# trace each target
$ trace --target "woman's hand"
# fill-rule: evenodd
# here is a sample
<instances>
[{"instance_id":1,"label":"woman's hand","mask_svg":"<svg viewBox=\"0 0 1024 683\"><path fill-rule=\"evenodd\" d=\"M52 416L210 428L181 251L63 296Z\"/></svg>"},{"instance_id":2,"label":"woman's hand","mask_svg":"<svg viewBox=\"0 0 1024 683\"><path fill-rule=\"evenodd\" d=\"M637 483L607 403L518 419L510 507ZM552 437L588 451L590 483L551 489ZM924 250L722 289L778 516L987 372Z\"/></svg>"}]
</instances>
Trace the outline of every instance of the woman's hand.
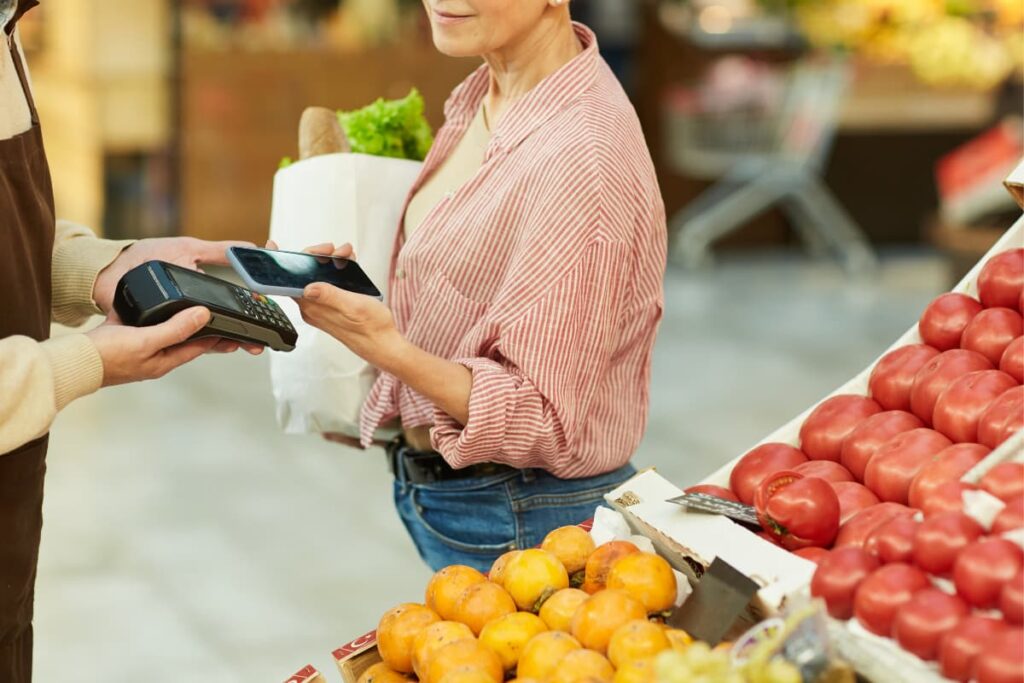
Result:
<instances>
[{"instance_id":1,"label":"woman's hand","mask_svg":"<svg viewBox=\"0 0 1024 683\"><path fill-rule=\"evenodd\" d=\"M306 287L303 298L297 300L304 321L334 337L359 356L374 366L386 371L391 367L404 342L395 325L391 312L383 303L371 297L346 291L324 283L315 283Z\"/></svg>"}]
</instances>

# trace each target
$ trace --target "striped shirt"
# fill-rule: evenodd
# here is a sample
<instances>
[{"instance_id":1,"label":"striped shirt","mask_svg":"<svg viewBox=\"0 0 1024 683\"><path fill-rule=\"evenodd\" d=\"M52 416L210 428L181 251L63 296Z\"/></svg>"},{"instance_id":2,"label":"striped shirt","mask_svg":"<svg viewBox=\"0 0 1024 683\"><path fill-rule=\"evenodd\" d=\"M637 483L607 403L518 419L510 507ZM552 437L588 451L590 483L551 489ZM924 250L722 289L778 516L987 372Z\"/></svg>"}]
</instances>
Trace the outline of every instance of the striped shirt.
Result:
<instances>
[{"instance_id":1,"label":"striped shirt","mask_svg":"<svg viewBox=\"0 0 1024 683\"><path fill-rule=\"evenodd\" d=\"M600 55L593 32L576 24L583 51L511 105L492 134L481 168L470 180L435 206L407 242L399 230L390 276L390 304L398 330L422 349L466 366L473 374L468 419L463 426L388 373L381 373L362 410L362 440L368 446L377 426L398 416L405 428L432 424L431 443L454 469L484 462L542 468L561 478L579 478L609 472L628 462L640 440L647 421L652 350L662 310L667 237L664 208L650 156L634 109ZM410 197L454 150L479 108L489 86L488 68L484 65L458 86L445 105L446 118Z\"/></svg>"}]
</instances>

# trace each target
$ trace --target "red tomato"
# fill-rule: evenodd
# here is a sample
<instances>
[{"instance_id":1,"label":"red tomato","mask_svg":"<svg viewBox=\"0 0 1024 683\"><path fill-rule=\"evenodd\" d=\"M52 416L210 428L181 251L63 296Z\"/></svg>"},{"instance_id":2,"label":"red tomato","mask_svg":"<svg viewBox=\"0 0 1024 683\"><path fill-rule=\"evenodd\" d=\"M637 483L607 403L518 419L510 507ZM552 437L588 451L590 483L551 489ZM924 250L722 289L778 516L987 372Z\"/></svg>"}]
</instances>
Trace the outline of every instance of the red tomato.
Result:
<instances>
[{"instance_id":1,"label":"red tomato","mask_svg":"<svg viewBox=\"0 0 1024 683\"><path fill-rule=\"evenodd\" d=\"M824 558L825 558L830 554L829 550L819 547L812 547L799 548L792 553L802 558L820 565Z\"/></svg>"},{"instance_id":2,"label":"red tomato","mask_svg":"<svg viewBox=\"0 0 1024 683\"><path fill-rule=\"evenodd\" d=\"M911 391L911 411L927 424L931 424L933 410L938 397L947 386L961 376L973 371L993 369L992 364L985 357L978 353L961 349L954 349L942 353L924 365L915 377Z\"/></svg>"},{"instance_id":3,"label":"red tomato","mask_svg":"<svg viewBox=\"0 0 1024 683\"><path fill-rule=\"evenodd\" d=\"M918 327L921 338L927 344L941 351L959 348L963 332L973 317L983 310L982 304L974 298L958 293L947 293L939 296L930 303L919 320Z\"/></svg>"},{"instance_id":4,"label":"red tomato","mask_svg":"<svg viewBox=\"0 0 1024 683\"><path fill-rule=\"evenodd\" d=\"M914 544L914 538L920 525L912 516L900 515L876 527L866 538L863 549L879 558L883 564L889 564L897 562L911 562Z\"/></svg>"},{"instance_id":5,"label":"red tomato","mask_svg":"<svg viewBox=\"0 0 1024 683\"><path fill-rule=\"evenodd\" d=\"M1024 249L1010 249L996 255L987 262L980 273L978 279L979 298L986 308L999 307L1012 307L1022 306L1021 302L1024 298Z\"/></svg>"},{"instance_id":6,"label":"red tomato","mask_svg":"<svg viewBox=\"0 0 1024 683\"><path fill-rule=\"evenodd\" d=\"M932 587L917 592L909 602L898 611L893 624L894 637L902 648L927 661L937 660L941 638L970 613L966 603L960 598Z\"/></svg>"},{"instance_id":7,"label":"red tomato","mask_svg":"<svg viewBox=\"0 0 1024 683\"><path fill-rule=\"evenodd\" d=\"M883 502L860 511L843 524L834 544L836 548L848 546L863 547L868 535L879 525L898 515L905 515L912 516L915 512L907 507L897 503Z\"/></svg>"},{"instance_id":8,"label":"red tomato","mask_svg":"<svg viewBox=\"0 0 1024 683\"><path fill-rule=\"evenodd\" d=\"M1018 386L1015 380L1009 375L998 370L985 370L969 373L952 382L940 395L933 411L933 427L957 443L975 442L977 438L977 429L980 416L996 398L1008 390Z\"/></svg>"},{"instance_id":9,"label":"red tomato","mask_svg":"<svg viewBox=\"0 0 1024 683\"><path fill-rule=\"evenodd\" d=\"M816 461L809 461L792 468L792 471L796 472L806 477L815 477L823 479L830 482L850 482L854 481L853 475L844 467L836 462L824 460L818 460Z\"/></svg>"},{"instance_id":10,"label":"red tomato","mask_svg":"<svg viewBox=\"0 0 1024 683\"><path fill-rule=\"evenodd\" d=\"M898 348L888 353L879 360L872 371L869 381L869 394L886 410L910 411L910 393L917 372L939 354L938 350L925 344L913 344Z\"/></svg>"},{"instance_id":11,"label":"red tomato","mask_svg":"<svg viewBox=\"0 0 1024 683\"><path fill-rule=\"evenodd\" d=\"M1003 538L991 537L974 542L963 549L958 556L953 569L953 577L958 593L971 604L980 608L995 607L1003 584L1011 580L1021 569L1024 559L1024 553L1019 546Z\"/></svg>"},{"instance_id":12,"label":"red tomato","mask_svg":"<svg viewBox=\"0 0 1024 683\"><path fill-rule=\"evenodd\" d=\"M686 489L684 493L700 493L735 502L741 502L737 496L730 490L720 486L705 484L692 486Z\"/></svg>"},{"instance_id":13,"label":"red tomato","mask_svg":"<svg viewBox=\"0 0 1024 683\"><path fill-rule=\"evenodd\" d=\"M763 530L756 533L756 535L778 547L782 547L777 537Z\"/></svg>"},{"instance_id":14,"label":"red tomato","mask_svg":"<svg viewBox=\"0 0 1024 683\"><path fill-rule=\"evenodd\" d=\"M778 538L782 546L790 550L810 546L828 547L835 538L839 528L839 505L837 496L826 480L814 477L805 477L791 471L782 471L764 480L758 490L755 500L758 518L765 530Z\"/></svg>"},{"instance_id":15,"label":"red tomato","mask_svg":"<svg viewBox=\"0 0 1024 683\"><path fill-rule=\"evenodd\" d=\"M988 447L995 448L1019 430L1024 428L1024 386L1009 389L992 402L978 420L978 441Z\"/></svg>"},{"instance_id":16,"label":"red tomato","mask_svg":"<svg viewBox=\"0 0 1024 683\"><path fill-rule=\"evenodd\" d=\"M1009 308L990 308L978 313L965 330L961 342L961 348L981 353L994 365L999 363L1005 350L1015 338L1024 334L1024 320L1018 312Z\"/></svg>"},{"instance_id":17,"label":"red tomato","mask_svg":"<svg viewBox=\"0 0 1024 683\"><path fill-rule=\"evenodd\" d=\"M1006 501L1006 506L997 516L994 521L990 530L992 534L1001 534L1007 531L1024 527L1024 495L1020 495Z\"/></svg>"},{"instance_id":18,"label":"red tomato","mask_svg":"<svg viewBox=\"0 0 1024 683\"><path fill-rule=\"evenodd\" d=\"M950 440L936 431L924 427L896 435L879 448L869 462L865 471L864 484L878 496L880 500L907 504L910 485L916 475L940 452L952 444Z\"/></svg>"},{"instance_id":19,"label":"red tomato","mask_svg":"<svg viewBox=\"0 0 1024 683\"><path fill-rule=\"evenodd\" d=\"M931 574L940 575L945 574L951 570L960 552L966 547L977 540L983 534L983 528L973 519L962 512L945 512L925 519L918 528L914 539L913 560L918 567Z\"/></svg>"},{"instance_id":20,"label":"red tomato","mask_svg":"<svg viewBox=\"0 0 1024 683\"><path fill-rule=\"evenodd\" d=\"M974 677L977 683L1024 683L1024 629L1010 628L992 637L983 645L974 662Z\"/></svg>"},{"instance_id":21,"label":"red tomato","mask_svg":"<svg viewBox=\"0 0 1024 683\"><path fill-rule=\"evenodd\" d=\"M868 630L880 636L889 637L892 632L892 625L896 615L912 598L919 591L932 585L926 574L917 568L905 563L895 563L882 566L861 582L856 591L854 599L854 613L859 622Z\"/></svg>"},{"instance_id":22,"label":"red tomato","mask_svg":"<svg viewBox=\"0 0 1024 683\"><path fill-rule=\"evenodd\" d=\"M1000 595L999 608L1008 623L1020 625L1024 622L1024 572L1020 572L1002 587Z\"/></svg>"},{"instance_id":23,"label":"red tomato","mask_svg":"<svg viewBox=\"0 0 1024 683\"><path fill-rule=\"evenodd\" d=\"M842 442L861 422L872 415L882 411L881 406L873 400L864 396L847 394L835 396L824 401L811 413L800 428L800 439L801 447L809 459L839 461Z\"/></svg>"},{"instance_id":24,"label":"red tomato","mask_svg":"<svg viewBox=\"0 0 1024 683\"><path fill-rule=\"evenodd\" d=\"M779 471L788 469L807 461L807 457L798 449L784 443L766 443L755 448L743 456L733 469L730 476L730 487L744 504L753 504L757 489L766 477Z\"/></svg>"},{"instance_id":25,"label":"red tomato","mask_svg":"<svg viewBox=\"0 0 1024 683\"><path fill-rule=\"evenodd\" d=\"M1024 384L1024 336L1020 336L1013 340L1005 349L999 363L999 369L1015 378L1018 383Z\"/></svg>"},{"instance_id":26,"label":"red tomato","mask_svg":"<svg viewBox=\"0 0 1024 683\"><path fill-rule=\"evenodd\" d=\"M979 482L980 487L1005 502L1020 495L1024 494L1024 463L1008 462L1002 462L993 467L983 476Z\"/></svg>"},{"instance_id":27,"label":"red tomato","mask_svg":"<svg viewBox=\"0 0 1024 683\"><path fill-rule=\"evenodd\" d=\"M811 582L811 594L825 600L829 614L838 619L848 619L853 616L853 605L855 592L860 583L881 566L879 560L858 547L847 547L834 550L820 562Z\"/></svg>"},{"instance_id":28,"label":"red tomato","mask_svg":"<svg viewBox=\"0 0 1024 683\"><path fill-rule=\"evenodd\" d=\"M925 502L941 484L959 479L985 457L991 451L987 447L973 443L963 443L953 445L939 452L932 460L928 462L912 480L908 494L909 506L922 510Z\"/></svg>"},{"instance_id":29,"label":"red tomato","mask_svg":"<svg viewBox=\"0 0 1024 683\"><path fill-rule=\"evenodd\" d=\"M833 482L832 486L838 497L840 506L840 525L842 525L860 511L879 503L879 499L866 487L859 483L853 482Z\"/></svg>"},{"instance_id":30,"label":"red tomato","mask_svg":"<svg viewBox=\"0 0 1024 683\"><path fill-rule=\"evenodd\" d=\"M971 677L974 661L984 644L1007 628L1006 623L993 618L976 615L972 615L964 618L943 637L939 650L942 675L950 679L966 683Z\"/></svg>"},{"instance_id":31,"label":"red tomato","mask_svg":"<svg viewBox=\"0 0 1024 683\"><path fill-rule=\"evenodd\" d=\"M978 486L958 481L950 481L937 486L932 495L925 499L922 505L922 511L926 518L946 512L962 512L964 506L962 497L963 491L978 490Z\"/></svg>"},{"instance_id":32,"label":"red tomato","mask_svg":"<svg viewBox=\"0 0 1024 683\"><path fill-rule=\"evenodd\" d=\"M867 463L881 445L890 438L901 433L924 426L923 422L913 414L900 410L890 410L873 415L860 423L843 442L840 458L840 462L858 481L862 481Z\"/></svg>"}]
</instances>

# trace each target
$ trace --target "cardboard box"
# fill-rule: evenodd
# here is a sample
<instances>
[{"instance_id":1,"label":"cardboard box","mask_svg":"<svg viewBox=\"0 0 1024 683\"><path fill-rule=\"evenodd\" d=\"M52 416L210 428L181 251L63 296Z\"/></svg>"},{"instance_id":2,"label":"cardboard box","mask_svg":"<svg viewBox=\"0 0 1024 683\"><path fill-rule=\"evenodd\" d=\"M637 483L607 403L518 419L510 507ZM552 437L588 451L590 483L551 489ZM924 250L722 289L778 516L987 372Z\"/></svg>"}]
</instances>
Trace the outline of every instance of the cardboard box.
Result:
<instances>
[{"instance_id":1,"label":"cardboard box","mask_svg":"<svg viewBox=\"0 0 1024 683\"><path fill-rule=\"evenodd\" d=\"M1024 160L1023 158L1014 171L1008 176L1004 182L1005 186L1020 207L1024 210Z\"/></svg>"},{"instance_id":2,"label":"cardboard box","mask_svg":"<svg viewBox=\"0 0 1024 683\"><path fill-rule=\"evenodd\" d=\"M310 664L298 671L285 681L285 683L327 683L325 677Z\"/></svg>"}]
</instances>

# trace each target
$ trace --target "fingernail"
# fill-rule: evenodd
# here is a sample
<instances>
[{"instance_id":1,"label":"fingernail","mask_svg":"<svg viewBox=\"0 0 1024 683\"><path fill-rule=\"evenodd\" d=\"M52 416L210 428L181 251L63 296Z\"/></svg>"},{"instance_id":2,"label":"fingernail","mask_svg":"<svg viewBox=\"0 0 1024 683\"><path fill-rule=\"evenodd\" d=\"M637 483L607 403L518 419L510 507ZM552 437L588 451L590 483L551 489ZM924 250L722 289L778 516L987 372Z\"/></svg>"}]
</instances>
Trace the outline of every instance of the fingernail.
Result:
<instances>
[{"instance_id":1,"label":"fingernail","mask_svg":"<svg viewBox=\"0 0 1024 683\"><path fill-rule=\"evenodd\" d=\"M312 300L316 300L320 298L321 294L321 289L314 285L310 285L312 286L307 287L304 293L304 298Z\"/></svg>"},{"instance_id":2,"label":"fingernail","mask_svg":"<svg viewBox=\"0 0 1024 683\"><path fill-rule=\"evenodd\" d=\"M205 323L208 319L208 313L206 309L202 308L198 308L193 314L194 321L198 324L199 323Z\"/></svg>"}]
</instances>

